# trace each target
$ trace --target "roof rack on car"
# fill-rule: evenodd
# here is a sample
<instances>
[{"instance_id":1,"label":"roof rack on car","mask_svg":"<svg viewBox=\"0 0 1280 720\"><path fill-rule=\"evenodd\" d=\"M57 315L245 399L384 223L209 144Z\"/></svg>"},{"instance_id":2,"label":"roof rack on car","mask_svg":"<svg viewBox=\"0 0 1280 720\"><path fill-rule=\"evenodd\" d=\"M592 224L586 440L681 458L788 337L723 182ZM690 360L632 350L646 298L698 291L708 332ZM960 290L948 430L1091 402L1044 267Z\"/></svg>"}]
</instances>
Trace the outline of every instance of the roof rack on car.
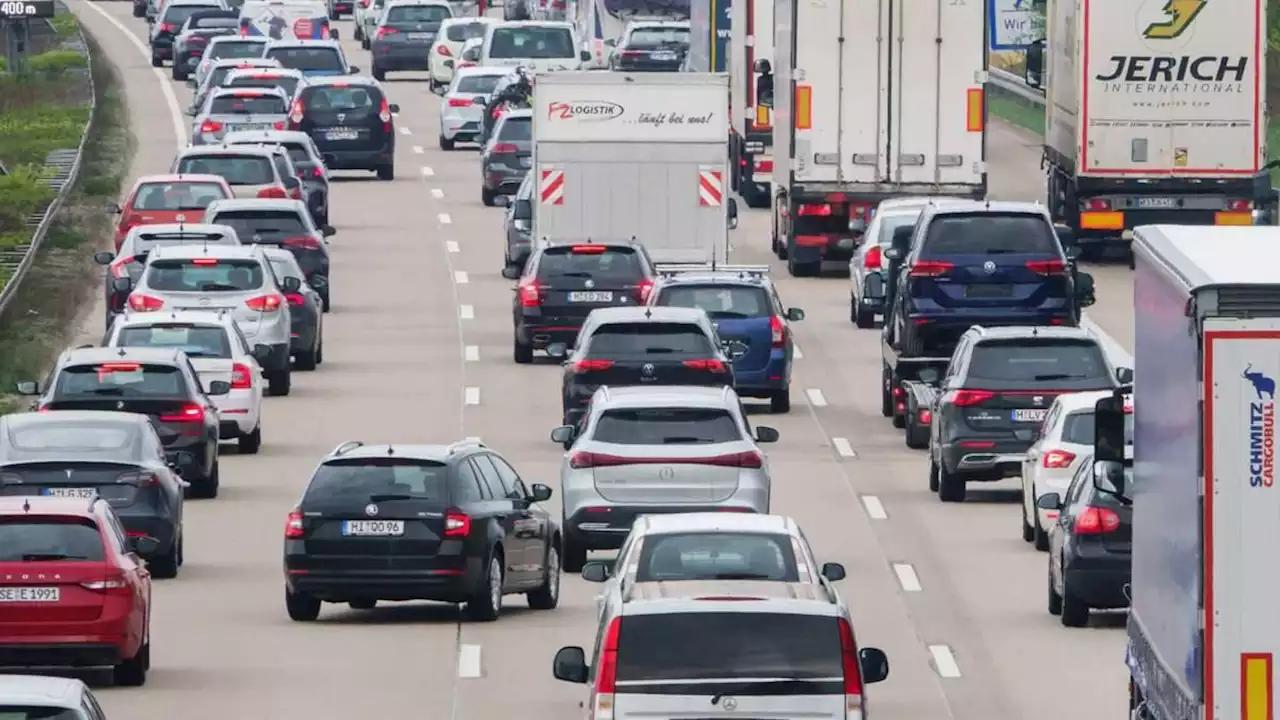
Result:
<instances>
[{"instance_id":1,"label":"roof rack on car","mask_svg":"<svg viewBox=\"0 0 1280 720\"><path fill-rule=\"evenodd\" d=\"M354 440L356 441L347 441L337 446L329 455L340 456L365 445L363 441Z\"/></svg>"}]
</instances>

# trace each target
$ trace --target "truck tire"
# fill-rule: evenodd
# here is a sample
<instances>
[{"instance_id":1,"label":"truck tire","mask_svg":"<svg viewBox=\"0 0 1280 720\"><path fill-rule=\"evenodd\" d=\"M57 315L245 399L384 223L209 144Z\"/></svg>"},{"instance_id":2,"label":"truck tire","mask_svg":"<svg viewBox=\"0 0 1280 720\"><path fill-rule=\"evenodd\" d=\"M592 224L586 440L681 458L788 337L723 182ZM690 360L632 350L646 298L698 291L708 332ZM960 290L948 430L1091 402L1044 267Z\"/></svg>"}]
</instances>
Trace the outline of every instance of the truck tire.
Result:
<instances>
[{"instance_id":1,"label":"truck tire","mask_svg":"<svg viewBox=\"0 0 1280 720\"><path fill-rule=\"evenodd\" d=\"M938 492L939 498L942 502L964 502L966 495L966 482L963 476L957 473L952 473L947 470L944 465L939 465L939 488Z\"/></svg>"},{"instance_id":2,"label":"truck tire","mask_svg":"<svg viewBox=\"0 0 1280 720\"><path fill-rule=\"evenodd\" d=\"M892 417L893 413L893 407L891 391L890 389L892 381L892 371L886 366L882 366L882 380L881 384L882 388L882 404L881 411L883 417Z\"/></svg>"},{"instance_id":3,"label":"truck tire","mask_svg":"<svg viewBox=\"0 0 1280 720\"><path fill-rule=\"evenodd\" d=\"M911 449L925 449L929 447L929 435L928 430L920 427L918 423L909 420L904 435L905 446Z\"/></svg>"},{"instance_id":4,"label":"truck tire","mask_svg":"<svg viewBox=\"0 0 1280 720\"><path fill-rule=\"evenodd\" d=\"M794 258L788 258L788 272L793 277L810 277L820 275L821 261L816 262L802 263L796 262Z\"/></svg>"}]
</instances>

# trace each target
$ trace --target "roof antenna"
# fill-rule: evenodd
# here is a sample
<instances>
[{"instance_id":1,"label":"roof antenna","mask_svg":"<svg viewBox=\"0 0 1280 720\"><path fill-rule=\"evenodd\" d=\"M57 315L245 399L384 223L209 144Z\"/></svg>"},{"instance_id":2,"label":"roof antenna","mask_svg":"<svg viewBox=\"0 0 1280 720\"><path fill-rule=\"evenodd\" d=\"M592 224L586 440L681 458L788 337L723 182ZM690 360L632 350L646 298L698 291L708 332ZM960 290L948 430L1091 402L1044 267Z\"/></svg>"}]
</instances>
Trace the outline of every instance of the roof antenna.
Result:
<instances>
[{"instance_id":1,"label":"roof antenna","mask_svg":"<svg viewBox=\"0 0 1280 720\"><path fill-rule=\"evenodd\" d=\"M25 512L30 512L31 507L28 499L24 499L23 510Z\"/></svg>"},{"instance_id":2,"label":"roof antenna","mask_svg":"<svg viewBox=\"0 0 1280 720\"><path fill-rule=\"evenodd\" d=\"M389 445L388 444L387 455L391 456L395 455L393 446Z\"/></svg>"},{"instance_id":3,"label":"roof antenna","mask_svg":"<svg viewBox=\"0 0 1280 720\"><path fill-rule=\"evenodd\" d=\"M118 351L118 353L117 353L119 357L125 357L126 355L126 351L124 346L121 346Z\"/></svg>"},{"instance_id":4,"label":"roof antenna","mask_svg":"<svg viewBox=\"0 0 1280 720\"><path fill-rule=\"evenodd\" d=\"M646 306L646 308L645 315L646 319L651 319L651 306Z\"/></svg>"}]
</instances>

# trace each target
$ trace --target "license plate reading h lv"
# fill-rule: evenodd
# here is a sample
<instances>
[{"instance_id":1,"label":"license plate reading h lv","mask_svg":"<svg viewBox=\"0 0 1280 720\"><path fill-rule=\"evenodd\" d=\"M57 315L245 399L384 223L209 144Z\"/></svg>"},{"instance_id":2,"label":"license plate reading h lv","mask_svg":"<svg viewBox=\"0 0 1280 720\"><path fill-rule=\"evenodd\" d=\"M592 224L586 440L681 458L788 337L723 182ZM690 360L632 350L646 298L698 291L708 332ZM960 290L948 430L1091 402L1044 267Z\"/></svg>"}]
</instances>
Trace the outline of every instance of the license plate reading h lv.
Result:
<instances>
[{"instance_id":1,"label":"license plate reading h lv","mask_svg":"<svg viewBox=\"0 0 1280 720\"><path fill-rule=\"evenodd\" d=\"M400 520L349 520L343 522L343 536L399 536L404 534L404 522Z\"/></svg>"},{"instance_id":2,"label":"license plate reading h lv","mask_svg":"<svg viewBox=\"0 0 1280 720\"><path fill-rule=\"evenodd\" d=\"M1047 414L1047 409L1015 409L1012 415L1012 419L1016 422L1042 422Z\"/></svg>"}]
</instances>

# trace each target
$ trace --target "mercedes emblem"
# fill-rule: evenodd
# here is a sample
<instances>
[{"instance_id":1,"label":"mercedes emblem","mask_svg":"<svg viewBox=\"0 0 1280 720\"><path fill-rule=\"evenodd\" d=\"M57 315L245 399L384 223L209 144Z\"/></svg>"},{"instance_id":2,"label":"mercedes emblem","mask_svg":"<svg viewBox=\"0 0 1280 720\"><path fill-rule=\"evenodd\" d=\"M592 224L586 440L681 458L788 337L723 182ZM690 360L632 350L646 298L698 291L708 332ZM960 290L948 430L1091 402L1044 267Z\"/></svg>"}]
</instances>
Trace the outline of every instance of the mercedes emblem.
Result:
<instances>
[{"instance_id":1,"label":"mercedes emblem","mask_svg":"<svg viewBox=\"0 0 1280 720\"><path fill-rule=\"evenodd\" d=\"M584 283L584 287L590 289L595 287L595 284L593 280L587 279Z\"/></svg>"},{"instance_id":2,"label":"mercedes emblem","mask_svg":"<svg viewBox=\"0 0 1280 720\"><path fill-rule=\"evenodd\" d=\"M647 376L652 376L654 372L655 368L654 364L650 363L645 363L641 369L643 374Z\"/></svg>"},{"instance_id":3,"label":"mercedes emblem","mask_svg":"<svg viewBox=\"0 0 1280 720\"><path fill-rule=\"evenodd\" d=\"M738 703L735 697L730 696L722 698L720 705L725 711L733 711L737 709Z\"/></svg>"},{"instance_id":4,"label":"mercedes emblem","mask_svg":"<svg viewBox=\"0 0 1280 720\"><path fill-rule=\"evenodd\" d=\"M1033 396L1033 404L1040 405L1044 403L1044 396Z\"/></svg>"},{"instance_id":5,"label":"mercedes emblem","mask_svg":"<svg viewBox=\"0 0 1280 720\"><path fill-rule=\"evenodd\" d=\"M364 508L365 514L371 517L376 516L379 512L379 507L375 504L369 504Z\"/></svg>"},{"instance_id":6,"label":"mercedes emblem","mask_svg":"<svg viewBox=\"0 0 1280 720\"><path fill-rule=\"evenodd\" d=\"M986 261L983 266L983 269L986 274L991 275L996 272L997 266L993 261Z\"/></svg>"}]
</instances>

